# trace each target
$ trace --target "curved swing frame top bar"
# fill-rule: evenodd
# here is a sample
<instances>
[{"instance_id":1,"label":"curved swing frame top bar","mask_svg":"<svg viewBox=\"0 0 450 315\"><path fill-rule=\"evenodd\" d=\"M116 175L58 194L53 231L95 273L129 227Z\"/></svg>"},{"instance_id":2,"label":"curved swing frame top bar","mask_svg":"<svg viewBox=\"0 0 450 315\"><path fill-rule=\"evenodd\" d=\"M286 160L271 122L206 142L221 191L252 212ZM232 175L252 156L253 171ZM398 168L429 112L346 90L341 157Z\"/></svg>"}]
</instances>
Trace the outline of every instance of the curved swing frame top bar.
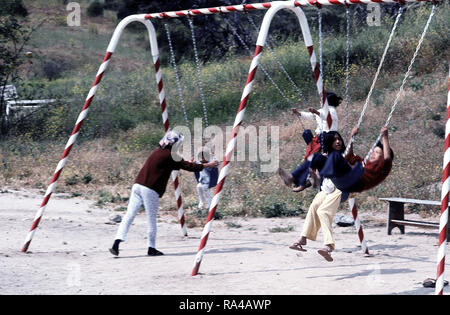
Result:
<instances>
[{"instance_id":1,"label":"curved swing frame top bar","mask_svg":"<svg viewBox=\"0 0 450 315\"><path fill-rule=\"evenodd\" d=\"M145 19L156 19L179 18L187 16L208 15L235 12L244 12L258 10L267 10L274 6L277 3L283 3L288 8L307 6L341 5L361 4L378 3L395 3L402 4L420 2L435 2L432 0L302 0L298 1L278 1L263 3L236 5L216 7L204 8L196 9L165 12L147 14L143 14Z\"/></svg>"},{"instance_id":2,"label":"curved swing frame top bar","mask_svg":"<svg viewBox=\"0 0 450 315\"><path fill-rule=\"evenodd\" d=\"M159 50L157 40L156 32L152 23L141 15L132 15L123 19L117 26L109 43L105 57L98 71L93 84L88 94L81 112L78 117L71 135L66 145L62 156L56 168L50 184L47 189L42 202L34 218L30 230L27 235L23 246L21 252L27 252L33 237L40 222L50 199L56 187L57 182L67 161L69 155L78 136L83 123L87 116L91 104L94 98L99 85L107 68L113 54L114 53L124 29L132 22L142 22L146 27L148 32L154 66L163 123L165 132L169 130L169 122L161 71L160 69ZM174 185L175 195L178 209L178 213L183 235L187 236L187 231L184 222L184 213L178 176L178 171L172 172L172 178Z\"/></svg>"}]
</instances>

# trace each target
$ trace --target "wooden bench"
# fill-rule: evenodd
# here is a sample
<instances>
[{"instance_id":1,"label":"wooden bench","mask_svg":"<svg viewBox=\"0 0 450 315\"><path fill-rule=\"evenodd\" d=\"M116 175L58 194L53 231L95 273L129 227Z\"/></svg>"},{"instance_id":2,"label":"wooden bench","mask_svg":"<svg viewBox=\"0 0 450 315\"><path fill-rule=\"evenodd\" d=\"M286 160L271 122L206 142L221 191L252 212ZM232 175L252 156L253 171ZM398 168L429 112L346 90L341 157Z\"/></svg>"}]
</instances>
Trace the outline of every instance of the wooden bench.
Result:
<instances>
[{"instance_id":1,"label":"wooden bench","mask_svg":"<svg viewBox=\"0 0 450 315\"><path fill-rule=\"evenodd\" d=\"M401 198L397 198L393 197L391 198L378 198L384 201L388 201L389 205L388 206L387 233L387 234L391 236L392 229L396 227L400 228L401 234L405 233L405 225L427 228L435 228L439 229L439 222L428 222L422 221L406 220L404 216L404 203L425 205L432 206L440 206L442 202L438 201L424 200ZM448 235L448 240L450 237L450 235Z\"/></svg>"}]
</instances>

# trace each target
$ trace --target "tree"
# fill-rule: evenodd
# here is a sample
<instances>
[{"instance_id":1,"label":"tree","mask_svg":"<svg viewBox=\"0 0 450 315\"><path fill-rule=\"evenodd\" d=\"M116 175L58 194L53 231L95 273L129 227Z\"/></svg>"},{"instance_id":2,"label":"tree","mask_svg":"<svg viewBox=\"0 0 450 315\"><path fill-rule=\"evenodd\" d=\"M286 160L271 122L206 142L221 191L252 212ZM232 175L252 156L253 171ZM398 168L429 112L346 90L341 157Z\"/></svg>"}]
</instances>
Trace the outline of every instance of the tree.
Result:
<instances>
[{"instance_id":1,"label":"tree","mask_svg":"<svg viewBox=\"0 0 450 315\"><path fill-rule=\"evenodd\" d=\"M21 0L0 0L2 10L0 14L0 135L5 135L8 129L7 122L5 118L6 112L6 102L4 99L5 88L8 83L17 81L19 79L18 70L20 66L24 63L25 59L23 52L25 45L30 38L31 34L38 26L34 27L26 27L21 24L20 19L24 17L28 14L26 9L23 5Z\"/></svg>"}]
</instances>

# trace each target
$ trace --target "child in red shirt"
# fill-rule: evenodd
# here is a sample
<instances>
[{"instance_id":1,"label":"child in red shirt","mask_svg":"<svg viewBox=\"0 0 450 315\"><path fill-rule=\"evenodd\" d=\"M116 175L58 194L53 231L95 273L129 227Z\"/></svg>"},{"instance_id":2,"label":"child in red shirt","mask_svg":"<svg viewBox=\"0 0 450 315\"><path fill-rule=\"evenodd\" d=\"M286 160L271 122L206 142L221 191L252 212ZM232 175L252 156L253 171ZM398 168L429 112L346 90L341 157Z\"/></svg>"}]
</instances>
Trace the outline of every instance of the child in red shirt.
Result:
<instances>
[{"instance_id":1,"label":"child in red shirt","mask_svg":"<svg viewBox=\"0 0 450 315\"><path fill-rule=\"evenodd\" d=\"M338 189L344 192L361 192L372 188L381 183L389 174L392 168L392 162L395 155L389 145L388 130L386 127L382 127L380 131L382 136L381 141L377 145L364 166L362 166L363 159L359 156L354 154L352 144L348 153L344 158L339 152L335 151L329 154L323 167L320 171L320 176L330 178ZM351 134L353 136L358 133L358 129L354 127Z\"/></svg>"}]
</instances>

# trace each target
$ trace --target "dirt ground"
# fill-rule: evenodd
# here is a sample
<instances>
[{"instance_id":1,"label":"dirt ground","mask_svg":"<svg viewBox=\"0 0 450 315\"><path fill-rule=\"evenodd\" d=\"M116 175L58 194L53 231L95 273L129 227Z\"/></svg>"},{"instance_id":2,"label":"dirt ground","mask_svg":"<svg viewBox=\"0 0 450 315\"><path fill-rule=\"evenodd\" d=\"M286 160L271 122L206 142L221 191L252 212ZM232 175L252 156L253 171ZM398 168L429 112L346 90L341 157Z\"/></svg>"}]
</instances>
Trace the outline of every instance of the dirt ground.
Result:
<instances>
[{"instance_id":1,"label":"dirt ground","mask_svg":"<svg viewBox=\"0 0 450 315\"><path fill-rule=\"evenodd\" d=\"M361 214L371 257L364 257L360 249L359 241L354 227L335 227L336 249L333 262L326 262L316 251L322 246L320 234L317 241L308 243L307 252L300 252L289 249L289 245L298 238L303 222L302 218L230 218L214 221L199 274L190 276L203 227L189 229L189 237L182 237L179 226L172 216L159 216L157 248L164 252L165 256L153 257L146 256L146 222L144 213L139 214L130 230L127 241L121 244L121 253L117 259L108 252L118 226L108 220L114 211L96 207L93 201L56 195L52 197L27 254L19 252L43 196L36 191L18 191L2 189L0 200L0 294L26 295L43 294L82 294L105 295L115 294L184 295L284 295L319 294L368 295L376 294L433 295L435 289L423 288L423 279L436 276L437 231L411 227L406 227L406 235L401 235L397 229L389 237L386 232L386 204L381 202L376 215L367 212ZM412 219L421 219L412 215L407 216ZM438 221L436 217L428 220Z\"/></svg>"}]
</instances>

